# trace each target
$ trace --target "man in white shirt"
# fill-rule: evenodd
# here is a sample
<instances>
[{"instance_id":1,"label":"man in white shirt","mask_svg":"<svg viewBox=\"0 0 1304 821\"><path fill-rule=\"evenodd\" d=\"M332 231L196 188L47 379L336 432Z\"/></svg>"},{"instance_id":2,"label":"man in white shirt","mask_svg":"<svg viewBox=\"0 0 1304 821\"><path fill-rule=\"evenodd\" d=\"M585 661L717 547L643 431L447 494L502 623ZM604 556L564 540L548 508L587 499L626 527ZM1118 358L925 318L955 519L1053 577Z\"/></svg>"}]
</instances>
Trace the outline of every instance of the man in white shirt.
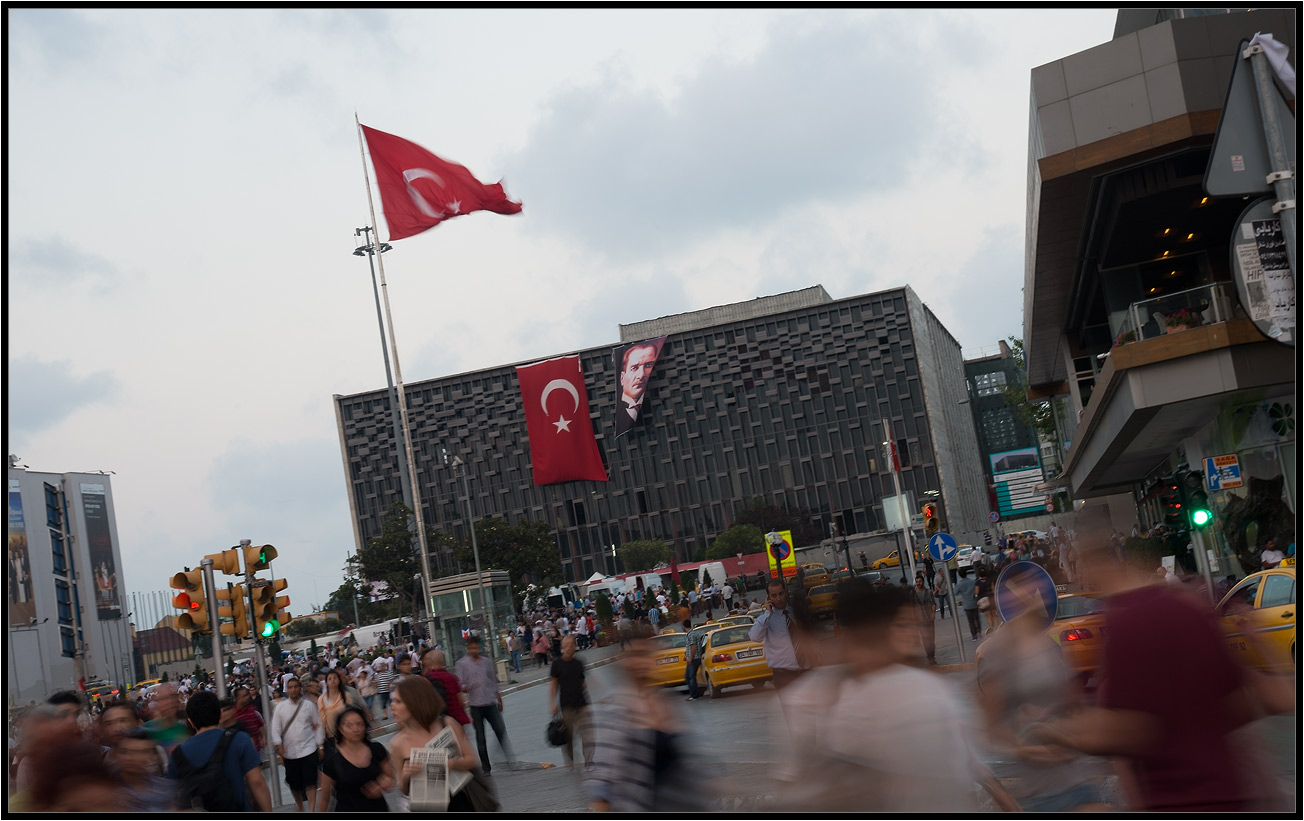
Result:
<instances>
[{"instance_id":1,"label":"man in white shirt","mask_svg":"<svg viewBox=\"0 0 1304 821\"><path fill-rule=\"evenodd\" d=\"M734 591L731 585L726 582L721 589L724 605L726 609L732 609Z\"/></svg>"},{"instance_id":2,"label":"man in white shirt","mask_svg":"<svg viewBox=\"0 0 1304 821\"><path fill-rule=\"evenodd\" d=\"M1285 554L1275 548L1275 541L1272 539L1268 539L1265 544L1265 548L1261 554L1261 563L1262 569L1269 569L1278 567L1285 557Z\"/></svg>"},{"instance_id":3,"label":"man in white shirt","mask_svg":"<svg viewBox=\"0 0 1304 821\"><path fill-rule=\"evenodd\" d=\"M284 768L286 781L295 800L298 811L304 811L305 802L310 811L314 807L317 781L317 768L324 741L324 730L318 709L310 700L302 697L302 685L297 679L289 682L286 691L288 698L277 704L273 712L271 724L271 741Z\"/></svg>"}]
</instances>

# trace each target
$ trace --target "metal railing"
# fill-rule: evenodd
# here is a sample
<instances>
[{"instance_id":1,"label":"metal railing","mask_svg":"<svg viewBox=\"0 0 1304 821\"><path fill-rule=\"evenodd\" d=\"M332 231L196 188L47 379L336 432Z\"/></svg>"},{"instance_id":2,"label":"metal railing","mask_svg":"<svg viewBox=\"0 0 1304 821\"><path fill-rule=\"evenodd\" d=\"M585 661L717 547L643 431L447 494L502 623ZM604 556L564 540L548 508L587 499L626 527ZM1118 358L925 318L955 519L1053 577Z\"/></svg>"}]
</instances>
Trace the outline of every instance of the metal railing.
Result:
<instances>
[{"instance_id":1,"label":"metal railing","mask_svg":"<svg viewBox=\"0 0 1304 821\"><path fill-rule=\"evenodd\" d=\"M1132 303L1128 308L1115 335L1116 344L1153 338L1170 332L1169 318L1183 311L1187 314L1186 328L1225 322L1232 318L1238 304L1229 290L1233 284L1220 282L1201 286Z\"/></svg>"}]
</instances>

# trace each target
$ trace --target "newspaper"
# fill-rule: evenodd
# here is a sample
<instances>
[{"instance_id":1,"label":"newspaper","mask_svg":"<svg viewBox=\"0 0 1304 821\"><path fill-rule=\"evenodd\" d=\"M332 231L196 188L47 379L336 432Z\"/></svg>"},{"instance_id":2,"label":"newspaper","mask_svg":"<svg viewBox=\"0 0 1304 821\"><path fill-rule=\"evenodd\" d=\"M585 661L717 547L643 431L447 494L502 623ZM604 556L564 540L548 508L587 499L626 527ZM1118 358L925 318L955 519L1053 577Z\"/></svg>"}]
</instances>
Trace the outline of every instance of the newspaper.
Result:
<instances>
[{"instance_id":1,"label":"newspaper","mask_svg":"<svg viewBox=\"0 0 1304 821\"><path fill-rule=\"evenodd\" d=\"M413 812L424 811L446 811L451 796L459 791L472 777L470 772L448 769L448 759L459 757L460 753L456 737L450 728L445 727L422 748L411 748L410 759L421 764L423 768L422 772L414 775L410 781L409 795L410 807Z\"/></svg>"}]
</instances>

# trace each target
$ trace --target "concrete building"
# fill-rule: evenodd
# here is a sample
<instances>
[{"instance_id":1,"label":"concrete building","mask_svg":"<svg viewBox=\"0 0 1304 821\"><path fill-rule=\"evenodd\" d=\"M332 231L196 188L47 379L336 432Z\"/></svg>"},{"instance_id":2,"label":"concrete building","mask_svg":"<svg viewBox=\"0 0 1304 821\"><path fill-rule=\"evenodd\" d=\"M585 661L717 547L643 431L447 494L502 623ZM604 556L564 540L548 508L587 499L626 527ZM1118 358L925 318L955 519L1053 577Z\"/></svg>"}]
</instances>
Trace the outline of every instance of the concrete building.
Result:
<instances>
[{"instance_id":1,"label":"concrete building","mask_svg":"<svg viewBox=\"0 0 1304 821\"><path fill-rule=\"evenodd\" d=\"M553 526L567 581L616 572L611 546L646 537L666 540L686 562L734 523L735 510L758 497L776 505L809 509L823 534L835 523L843 534L884 534L897 506L883 503L896 495L882 456L883 417L890 418L903 464L903 488L915 516L928 490L939 496L944 524L964 541L986 528L988 508L973 428L967 413L957 413L966 393L960 346L909 287L835 300L818 287L620 327L622 342L670 335L652 376L646 406L633 430L618 439L613 436L617 370L610 345L579 351L595 433L611 481L533 486L526 428L514 366L507 365L406 385L425 522L466 539L467 521L461 483L444 464L443 450L468 462L474 517L545 520ZM384 511L401 495L386 389L334 398L357 545L378 534ZM437 553L431 563L437 570L449 560Z\"/></svg>"},{"instance_id":2,"label":"concrete building","mask_svg":"<svg viewBox=\"0 0 1304 821\"><path fill-rule=\"evenodd\" d=\"M1244 572L1264 539L1292 542L1297 492L1294 410L1298 366L1294 349L1262 334L1239 301L1231 270L1232 236L1246 201L1209 196L1202 183L1241 39L1269 32L1295 52L1297 21L1294 9L1245 11L1128 9L1120 12L1113 40L1032 69L1023 326L1030 398L1060 397L1069 408L1065 466L1057 482L1088 503L1082 512L1093 525L1128 532L1135 521L1147 526L1159 517L1157 481L1185 463L1198 468L1208 456L1238 456L1244 484L1211 492L1218 523L1207 532L1219 558L1240 557L1228 570Z\"/></svg>"},{"instance_id":3,"label":"concrete building","mask_svg":"<svg viewBox=\"0 0 1304 821\"><path fill-rule=\"evenodd\" d=\"M8 475L6 694L10 705L42 700L55 690L76 688L82 679L120 682L132 676L132 643L110 477L99 473L47 473L27 470L11 456Z\"/></svg>"}]
</instances>

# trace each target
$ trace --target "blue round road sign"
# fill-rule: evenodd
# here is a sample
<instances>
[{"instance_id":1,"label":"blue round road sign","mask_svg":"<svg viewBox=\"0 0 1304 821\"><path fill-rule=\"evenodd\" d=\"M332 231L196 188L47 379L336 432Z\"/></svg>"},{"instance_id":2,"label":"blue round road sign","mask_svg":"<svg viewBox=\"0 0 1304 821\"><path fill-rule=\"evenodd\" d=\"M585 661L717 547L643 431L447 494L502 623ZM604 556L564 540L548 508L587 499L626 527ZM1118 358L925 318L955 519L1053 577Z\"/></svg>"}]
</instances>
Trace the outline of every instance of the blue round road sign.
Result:
<instances>
[{"instance_id":1,"label":"blue round road sign","mask_svg":"<svg viewBox=\"0 0 1304 821\"><path fill-rule=\"evenodd\" d=\"M958 548L956 540L949 533L938 533L929 539L929 550L934 559L938 561L944 562L948 561L956 555Z\"/></svg>"},{"instance_id":2,"label":"blue round road sign","mask_svg":"<svg viewBox=\"0 0 1304 821\"><path fill-rule=\"evenodd\" d=\"M996 607L1003 620L1009 621L1031 611L1036 614L1041 623L1039 629L1049 628L1054 621L1058 606L1058 596L1053 579L1045 569L1031 561L1019 561L1005 567L998 577L995 586Z\"/></svg>"}]
</instances>

